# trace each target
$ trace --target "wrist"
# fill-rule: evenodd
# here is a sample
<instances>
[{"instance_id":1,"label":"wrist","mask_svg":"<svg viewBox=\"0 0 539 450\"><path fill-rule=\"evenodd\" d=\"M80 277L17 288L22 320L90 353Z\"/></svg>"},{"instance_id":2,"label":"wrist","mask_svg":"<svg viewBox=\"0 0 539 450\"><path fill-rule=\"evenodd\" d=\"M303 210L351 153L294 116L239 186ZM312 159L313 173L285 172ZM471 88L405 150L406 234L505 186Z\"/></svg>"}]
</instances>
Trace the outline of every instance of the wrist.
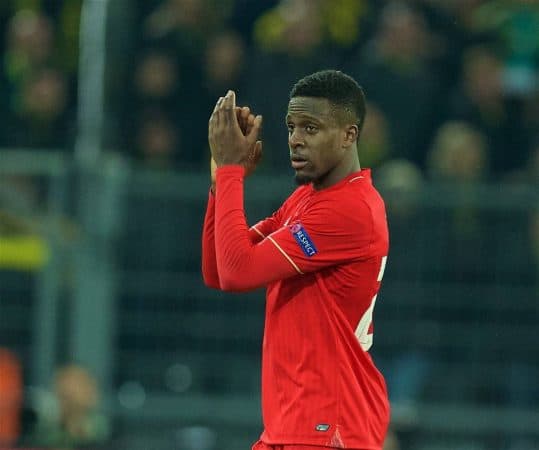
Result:
<instances>
[{"instance_id":1,"label":"wrist","mask_svg":"<svg viewBox=\"0 0 539 450\"><path fill-rule=\"evenodd\" d=\"M223 165L217 168L216 173L216 185L219 184L219 181L223 176L228 177L232 176L233 177L239 177L243 179L245 175L245 167L240 164L230 164L226 165Z\"/></svg>"},{"instance_id":2,"label":"wrist","mask_svg":"<svg viewBox=\"0 0 539 450\"><path fill-rule=\"evenodd\" d=\"M215 179L217 180L218 179L218 175L219 173L228 172L245 172L245 168L243 164L239 163L229 163L225 164L222 164L216 168L216 175Z\"/></svg>"},{"instance_id":3,"label":"wrist","mask_svg":"<svg viewBox=\"0 0 539 450\"><path fill-rule=\"evenodd\" d=\"M239 159L236 157L237 158L233 158L223 159L218 162L216 162L216 166L217 168L225 166L242 165L244 165L245 160L243 159Z\"/></svg>"}]
</instances>

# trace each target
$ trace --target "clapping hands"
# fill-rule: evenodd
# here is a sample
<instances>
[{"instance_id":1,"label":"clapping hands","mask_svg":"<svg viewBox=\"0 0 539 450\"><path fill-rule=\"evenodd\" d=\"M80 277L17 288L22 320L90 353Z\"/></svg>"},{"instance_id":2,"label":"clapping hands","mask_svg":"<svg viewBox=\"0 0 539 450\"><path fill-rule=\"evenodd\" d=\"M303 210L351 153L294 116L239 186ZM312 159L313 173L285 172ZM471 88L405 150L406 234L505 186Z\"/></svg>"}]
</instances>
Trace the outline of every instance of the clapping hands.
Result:
<instances>
[{"instance_id":1,"label":"clapping hands","mask_svg":"<svg viewBox=\"0 0 539 450\"><path fill-rule=\"evenodd\" d=\"M225 97L220 97L216 104L209 121L208 138L212 155L211 164L212 187L215 183L215 171L217 167L229 164L239 164L245 166L245 176L250 175L255 169L262 155L262 142L257 140L262 124L262 116L252 114L249 107L237 107L235 103L235 95L234 91L228 91Z\"/></svg>"}]
</instances>

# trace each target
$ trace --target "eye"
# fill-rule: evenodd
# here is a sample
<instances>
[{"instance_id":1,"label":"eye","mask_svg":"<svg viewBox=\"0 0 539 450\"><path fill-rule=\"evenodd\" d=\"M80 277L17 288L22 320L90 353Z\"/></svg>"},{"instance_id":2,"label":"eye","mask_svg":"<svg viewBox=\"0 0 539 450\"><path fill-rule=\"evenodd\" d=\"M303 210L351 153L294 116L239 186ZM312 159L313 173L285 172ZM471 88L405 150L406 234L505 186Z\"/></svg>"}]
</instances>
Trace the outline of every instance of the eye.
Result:
<instances>
[{"instance_id":1,"label":"eye","mask_svg":"<svg viewBox=\"0 0 539 450\"><path fill-rule=\"evenodd\" d=\"M305 130L308 132L306 133L312 134L316 133L318 130L318 128L316 126L312 125L306 125Z\"/></svg>"},{"instance_id":2,"label":"eye","mask_svg":"<svg viewBox=\"0 0 539 450\"><path fill-rule=\"evenodd\" d=\"M294 129L294 125L290 123L288 123L287 126L288 132L291 133L292 133Z\"/></svg>"}]
</instances>

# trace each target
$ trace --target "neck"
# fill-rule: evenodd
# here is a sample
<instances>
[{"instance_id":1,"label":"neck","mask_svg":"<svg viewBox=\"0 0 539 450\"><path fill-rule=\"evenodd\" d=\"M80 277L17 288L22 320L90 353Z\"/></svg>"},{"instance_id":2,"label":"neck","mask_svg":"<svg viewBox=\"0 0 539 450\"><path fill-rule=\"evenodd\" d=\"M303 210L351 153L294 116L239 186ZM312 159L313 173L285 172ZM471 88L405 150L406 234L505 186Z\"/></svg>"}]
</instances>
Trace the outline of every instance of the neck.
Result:
<instances>
[{"instance_id":1,"label":"neck","mask_svg":"<svg viewBox=\"0 0 539 450\"><path fill-rule=\"evenodd\" d=\"M351 174L360 170L361 168L358 156L357 149L350 149L350 158L343 158L340 164L335 167L317 180L313 181L313 187L315 190L319 190L327 188L339 182Z\"/></svg>"}]
</instances>

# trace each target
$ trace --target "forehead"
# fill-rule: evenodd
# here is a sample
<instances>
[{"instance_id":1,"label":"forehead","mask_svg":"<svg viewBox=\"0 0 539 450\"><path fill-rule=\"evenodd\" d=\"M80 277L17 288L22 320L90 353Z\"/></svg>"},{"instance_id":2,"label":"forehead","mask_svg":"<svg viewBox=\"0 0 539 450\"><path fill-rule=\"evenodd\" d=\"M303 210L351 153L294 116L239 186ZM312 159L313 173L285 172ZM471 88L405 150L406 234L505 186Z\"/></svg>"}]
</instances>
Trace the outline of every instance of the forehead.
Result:
<instances>
[{"instance_id":1,"label":"forehead","mask_svg":"<svg viewBox=\"0 0 539 450\"><path fill-rule=\"evenodd\" d=\"M287 117L293 118L296 117L309 117L326 121L331 120L335 118L336 108L328 99L311 97L294 97L289 102L288 106Z\"/></svg>"}]
</instances>

